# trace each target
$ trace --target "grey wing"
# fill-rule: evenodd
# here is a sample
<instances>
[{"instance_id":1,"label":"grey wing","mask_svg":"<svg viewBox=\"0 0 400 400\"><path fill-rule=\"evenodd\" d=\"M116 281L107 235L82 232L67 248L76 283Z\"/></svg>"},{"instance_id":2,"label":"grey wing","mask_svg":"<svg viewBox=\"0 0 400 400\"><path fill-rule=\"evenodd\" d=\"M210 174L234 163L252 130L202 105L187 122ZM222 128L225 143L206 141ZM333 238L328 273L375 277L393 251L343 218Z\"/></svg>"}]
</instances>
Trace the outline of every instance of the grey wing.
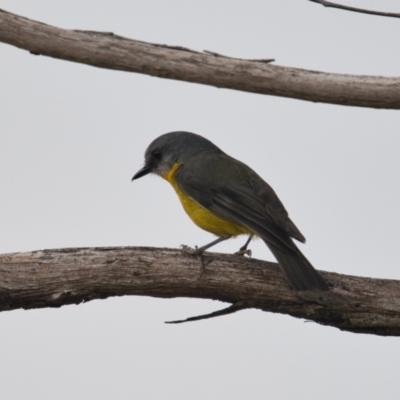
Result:
<instances>
[{"instance_id":1,"label":"grey wing","mask_svg":"<svg viewBox=\"0 0 400 400\"><path fill-rule=\"evenodd\" d=\"M303 243L307 240L305 238L296 226L290 219L286 210L273 189L260 177L253 171L251 169L250 178L253 189L257 197L266 208L267 211L278 225L290 236Z\"/></svg>"},{"instance_id":2,"label":"grey wing","mask_svg":"<svg viewBox=\"0 0 400 400\"><path fill-rule=\"evenodd\" d=\"M286 211L273 189L252 170L244 164L224 154L219 154L218 157L213 156L196 159L181 167L176 174L176 180L181 190L195 201L221 218L239 223L246 226L268 242L285 251L295 250L296 248L290 237L305 239L290 220Z\"/></svg>"}]
</instances>

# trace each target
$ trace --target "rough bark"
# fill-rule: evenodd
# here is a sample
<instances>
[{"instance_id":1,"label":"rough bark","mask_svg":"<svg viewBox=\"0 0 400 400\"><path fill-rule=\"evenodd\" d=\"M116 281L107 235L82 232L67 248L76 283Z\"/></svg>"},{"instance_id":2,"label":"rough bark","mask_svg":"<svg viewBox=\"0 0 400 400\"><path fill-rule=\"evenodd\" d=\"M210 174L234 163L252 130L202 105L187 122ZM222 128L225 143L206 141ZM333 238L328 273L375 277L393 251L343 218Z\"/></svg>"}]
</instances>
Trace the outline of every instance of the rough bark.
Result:
<instances>
[{"instance_id":1,"label":"rough bark","mask_svg":"<svg viewBox=\"0 0 400 400\"><path fill-rule=\"evenodd\" d=\"M129 39L117 36L112 33L66 30L40 23L0 10L0 41L29 51L35 54L82 63L98 67L140 73L165 78L191 82L255 93L300 99L310 101L355 106L392 109L400 109L400 77L359 76L319 72L268 64L272 60L246 60L227 57L210 52L201 53L184 48L153 44Z\"/></svg>"},{"instance_id":2,"label":"rough bark","mask_svg":"<svg viewBox=\"0 0 400 400\"><path fill-rule=\"evenodd\" d=\"M214 314L220 315L246 308L255 308L265 311L287 314L351 332L390 336L400 336L400 281L354 277L325 272L320 272L330 286L330 292L296 292L290 289L277 264L237 256L208 253L204 256L205 272L200 279L201 263L196 257L184 254L178 250L136 247L122 248L91 248L50 250L0 255L0 311L50 307L58 307L112 296L139 295L165 298L186 297L219 300L233 305L224 312Z\"/></svg>"}]
</instances>

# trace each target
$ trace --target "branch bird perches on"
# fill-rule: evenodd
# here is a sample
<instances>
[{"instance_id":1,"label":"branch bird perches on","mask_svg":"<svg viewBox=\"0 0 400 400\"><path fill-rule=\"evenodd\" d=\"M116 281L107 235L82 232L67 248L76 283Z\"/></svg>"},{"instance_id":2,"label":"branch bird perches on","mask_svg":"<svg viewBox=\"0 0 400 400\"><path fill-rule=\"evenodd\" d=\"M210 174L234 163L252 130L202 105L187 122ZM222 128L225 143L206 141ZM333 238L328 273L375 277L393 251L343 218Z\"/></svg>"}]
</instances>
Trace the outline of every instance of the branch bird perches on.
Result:
<instances>
[{"instance_id":1,"label":"branch bird perches on","mask_svg":"<svg viewBox=\"0 0 400 400\"><path fill-rule=\"evenodd\" d=\"M188 321L214 317L231 313L247 308L254 308L266 311L285 314L356 333L366 333L387 336L400 336L400 281L356 277L324 272L320 272L329 285L329 292L296 292L291 289L277 264L238 256L209 253L204 254L206 270L200 279L201 266L197 258L183 253L179 250L139 247L62 249L0 255L0 311L52 307L58 307L69 304L77 304L96 299L102 299L113 296L138 295L165 298L185 297L217 300L231 304L229 308L204 316L188 318Z\"/></svg>"}]
</instances>

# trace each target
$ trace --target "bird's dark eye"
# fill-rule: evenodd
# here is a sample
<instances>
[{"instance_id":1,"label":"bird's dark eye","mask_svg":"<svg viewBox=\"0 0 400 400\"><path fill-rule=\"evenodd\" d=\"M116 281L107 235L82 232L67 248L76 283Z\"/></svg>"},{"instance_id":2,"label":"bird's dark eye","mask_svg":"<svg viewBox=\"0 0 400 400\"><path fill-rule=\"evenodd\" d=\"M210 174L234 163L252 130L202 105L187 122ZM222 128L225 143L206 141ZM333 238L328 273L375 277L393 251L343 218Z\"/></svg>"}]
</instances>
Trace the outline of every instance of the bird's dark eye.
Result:
<instances>
[{"instance_id":1,"label":"bird's dark eye","mask_svg":"<svg viewBox=\"0 0 400 400\"><path fill-rule=\"evenodd\" d=\"M157 150L156 150L152 153L152 157L158 160L160 160L162 155L161 156L161 152Z\"/></svg>"}]
</instances>

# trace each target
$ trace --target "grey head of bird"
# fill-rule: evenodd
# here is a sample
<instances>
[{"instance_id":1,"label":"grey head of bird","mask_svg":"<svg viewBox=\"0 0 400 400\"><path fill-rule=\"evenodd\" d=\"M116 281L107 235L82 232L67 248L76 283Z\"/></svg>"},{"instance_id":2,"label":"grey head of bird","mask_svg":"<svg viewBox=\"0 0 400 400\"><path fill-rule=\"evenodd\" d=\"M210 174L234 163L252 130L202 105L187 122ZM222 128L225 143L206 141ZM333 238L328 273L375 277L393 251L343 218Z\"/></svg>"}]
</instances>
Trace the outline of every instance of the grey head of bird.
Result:
<instances>
[{"instance_id":1,"label":"grey head of bird","mask_svg":"<svg viewBox=\"0 0 400 400\"><path fill-rule=\"evenodd\" d=\"M221 152L221 150L210 141L202 136L193 133L182 131L176 131L161 135L154 140L147 148L145 154L145 165L133 176L132 181L150 173L154 173L161 176L167 174L175 163L182 165L189 159L205 151L210 151Z\"/></svg>"}]
</instances>

